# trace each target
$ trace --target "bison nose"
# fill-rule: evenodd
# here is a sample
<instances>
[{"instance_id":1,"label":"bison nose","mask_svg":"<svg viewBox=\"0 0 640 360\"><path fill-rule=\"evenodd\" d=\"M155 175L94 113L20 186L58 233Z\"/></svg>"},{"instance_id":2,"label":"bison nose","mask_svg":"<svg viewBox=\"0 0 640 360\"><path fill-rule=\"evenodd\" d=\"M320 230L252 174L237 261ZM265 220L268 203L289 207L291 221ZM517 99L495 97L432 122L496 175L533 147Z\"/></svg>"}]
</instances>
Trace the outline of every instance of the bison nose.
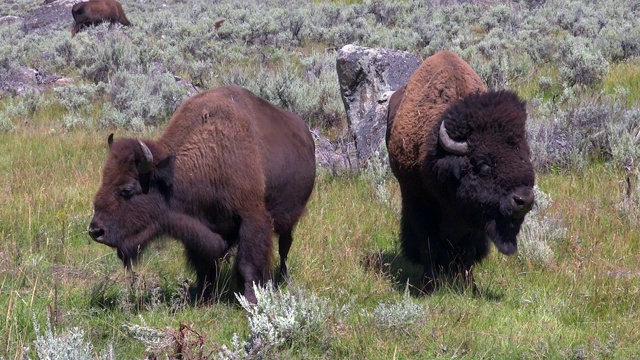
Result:
<instances>
[{"instance_id":1,"label":"bison nose","mask_svg":"<svg viewBox=\"0 0 640 360\"><path fill-rule=\"evenodd\" d=\"M512 194L512 205L513 213L514 217L523 217L532 209L534 202L535 198L534 194L533 189L529 188L523 188L525 189L520 189Z\"/></svg>"},{"instance_id":2,"label":"bison nose","mask_svg":"<svg viewBox=\"0 0 640 360\"><path fill-rule=\"evenodd\" d=\"M97 226L92 222L88 227L87 230L88 233L91 238L96 241L101 242L103 236L105 232L104 229L101 228Z\"/></svg>"}]
</instances>

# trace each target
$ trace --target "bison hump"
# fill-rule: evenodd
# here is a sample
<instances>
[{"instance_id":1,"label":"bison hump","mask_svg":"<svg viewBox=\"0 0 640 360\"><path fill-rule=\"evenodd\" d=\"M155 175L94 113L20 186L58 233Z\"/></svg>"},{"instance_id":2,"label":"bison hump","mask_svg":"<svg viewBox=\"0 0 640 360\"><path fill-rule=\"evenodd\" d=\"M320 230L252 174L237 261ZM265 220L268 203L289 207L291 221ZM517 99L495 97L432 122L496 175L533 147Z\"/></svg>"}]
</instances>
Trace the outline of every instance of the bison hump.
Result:
<instances>
[{"instance_id":1,"label":"bison hump","mask_svg":"<svg viewBox=\"0 0 640 360\"><path fill-rule=\"evenodd\" d=\"M399 106L391 128L388 146L389 153L400 166L409 169L414 168L420 164L424 158L426 149L433 148L437 142L437 130L443 112L453 103L472 93L484 92L488 89L481 79L466 62L450 51L441 51L426 59L411 77L406 86L405 94Z\"/></svg>"}]
</instances>

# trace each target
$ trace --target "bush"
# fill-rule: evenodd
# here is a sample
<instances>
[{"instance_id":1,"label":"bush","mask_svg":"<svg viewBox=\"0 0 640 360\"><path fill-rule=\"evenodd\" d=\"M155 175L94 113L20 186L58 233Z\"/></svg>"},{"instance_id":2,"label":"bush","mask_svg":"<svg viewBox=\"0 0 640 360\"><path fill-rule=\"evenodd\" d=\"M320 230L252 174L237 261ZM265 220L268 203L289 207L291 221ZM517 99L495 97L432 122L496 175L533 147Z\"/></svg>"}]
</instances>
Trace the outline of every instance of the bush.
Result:
<instances>
[{"instance_id":1,"label":"bush","mask_svg":"<svg viewBox=\"0 0 640 360\"><path fill-rule=\"evenodd\" d=\"M531 212L527 215L520 232L518 235L518 245L519 243L518 257L524 261L543 265L553 262L553 252L550 245L566 237L567 229L563 226L555 219L545 214L552 204L551 196L543 192L537 185L534 187L535 199L535 205Z\"/></svg>"},{"instance_id":2,"label":"bush","mask_svg":"<svg viewBox=\"0 0 640 360\"><path fill-rule=\"evenodd\" d=\"M235 295L243 309L248 312L250 335L248 341L244 344L244 348L248 354L254 357L259 356L268 356L281 346L300 346L314 340L320 340L328 333L329 321L334 312L328 300L321 298L302 289L290 289L286 291L276 288L269 282L265 287L253 286L257 299L257 305L250 304L243 295Z\"/></svg>"},{"instance_id":3,"label":"bush","mask_svg":"<svg viewBox=\"0 0 640 360\"><path fill-rule=\"evenodd\" d=\"M113 126L130 128L140 130L143 125L157 125L169 118L186 97L186 90L178 85L172 75L161 71L152 71L136 74L119 71L110 79L108 92L111 103L106 109L111 107L117 111L107 118L107 123Z\"/></svg>"},{"instance_id":4,"label":"bush","mask_svg":"<svg viewBox=\"0 0 640 360\"><path fill-rule=\"evenodd\" d=\"M560 47L560 79L570 86L582 85L589 86L599 83L608 70L609 64L602 54L599 49L595 48L590 40L580 37L568 37Z\"/></svg>"},{"instance_id":5,"label":"bush","mask_svg":"<svg viewBox=\"0 0 640 360\"><path fill-rule=\"evenodd\" d=\"M40 332L40 326L34 315L33 323L37 338L34 343L38 359L43 360L84 360L105 359L113 359L112 351L106 354L98 355L90 342L85 341L84 336L84 331L76 327L69 330L60 335L58 335L53 331L49 317L47 317L47 327L42 335Z\"/></svg>"},{"instance_id":6,"label":"bush","mask_svg":"<svg viewBox=\"0 0 640 360\"><path fill-rule=\"evenodd\" d=\"M10 118L3 112L0 112L0 133L3 133L13 131L15 127L12 122Z\"/></svg>"},{"instance_id":7,"label":"bush","mask_svg":"<svg viewBox=\"0 0 640 360\"><path fill-rule=\"evenodd\" d=\"M335 73L336 54L312 54L311 56L301 59L299 67L288 59L284 60L274 69L260 69L252 76L245 71L234 71L223 76L224 85L235 84L246 88L275 105L293 112L303 118L310 127L320 127L325 128L342 124L345 120L344 109L338 90L338 82Z\"/></svg>"},{"instance_id":8,"label":"bush","mask_svg":"<svg viewBox=\"0 0 640 360\"><path fill-rule=\"evenodd\" d=\"M553 168L567 170L584 168L591 160L609 161L618 166L636 165L640 158L639 136L640 126L638 122L639 113L637 109L626 109L617 101L610 98L590 98L584 97L566 100L566 109L562 109L550 102L543 102L538 99L531 101L527 129L528 137L532 152L532 161L536 169L543 171Z\"/></svg>"},{"instance_id":9,"label":"bush","mask_svg":"<svg viewBox=\"0 0 640 360\"><path fill-rule=\"evenodd\" d=\"M425 311L423 307L415 302L415 301L411 296L407 288L400 302L382 302L373 310L372 317L377 327L402 329L417 322L425 317Z\"/></svg>"}]
</instances>

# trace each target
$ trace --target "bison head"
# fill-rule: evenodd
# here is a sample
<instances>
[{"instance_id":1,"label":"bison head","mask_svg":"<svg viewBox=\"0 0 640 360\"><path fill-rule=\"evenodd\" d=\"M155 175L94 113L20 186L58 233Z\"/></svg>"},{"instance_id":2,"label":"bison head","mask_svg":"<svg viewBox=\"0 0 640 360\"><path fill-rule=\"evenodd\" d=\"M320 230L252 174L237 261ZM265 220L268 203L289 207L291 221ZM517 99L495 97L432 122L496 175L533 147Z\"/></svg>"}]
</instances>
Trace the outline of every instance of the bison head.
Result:
<instances>
[{"instance_id":1,"label":"bison head","mask_svg":"<svg viewBox=\"0 0 640 360\"><path fill-rule=\"evenodd\" d=\"M437 136L439 145L427 166L426 182L435 176L443 191L436 195L445 213L449 211L451 216L442 217L448 221L453 217L455 224L442 224L443 237L451 239L467 236L480 235L492 241L502 253L509 255L517 250L516 237L526 214L531 210L534 202L534 171L530 159L530 152L526 137L525 124L527 115L525 103L512 92L504 91L490 91L468 96L449 107L443 114Z\"/></svg>"},{"instance_id":2,"label":"bison head","mask_svg":"<svg viewBox=\"0 0 640 360\"><path fill-rule=\"evenodd\" d=\"M118 255L127 266L131 265L131 261L135 260L148 241L159 235L163 217L167 214L168 199L171 191L174 155L155 157L151 149L155 146L136 139L122 139L114 142L112 133L108 138L109 154L103 169L102 183L94 199L94 215L87 230L92 239L101 243L118 249ZM155 153L161 153L160 149L156 149Z\"/></svg>"}]
</instances>

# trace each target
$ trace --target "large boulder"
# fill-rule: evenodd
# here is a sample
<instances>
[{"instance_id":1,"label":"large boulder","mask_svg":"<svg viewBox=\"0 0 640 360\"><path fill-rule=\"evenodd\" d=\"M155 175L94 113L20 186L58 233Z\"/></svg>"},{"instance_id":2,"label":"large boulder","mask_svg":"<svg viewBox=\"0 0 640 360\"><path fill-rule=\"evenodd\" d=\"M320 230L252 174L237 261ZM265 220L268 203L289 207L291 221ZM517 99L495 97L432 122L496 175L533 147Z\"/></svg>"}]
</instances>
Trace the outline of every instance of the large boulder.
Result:
<instances>
[{"instance_id":1,"label":"large boulder","mask_svg":"<svg viewBox=\"0 0 640 360\"><path fill-rule=\"evenodd\" d=\"M61 77L55 74L51 74L40 68L32 68L24 66L17 66L3 69L2 73L0 73L0 99L7 97L17 96L35 92L39 92L51 86L60 86L65 85L73 80Z\"/></svg>"},{"instance_id":2,"label":"large boulder","mask_svg":"<svg viewBox=\"0 0 640 360\"><path fill-rule=\"evenodd\" d=\"M21 17L15 16L4 16L0 17L0 26L2 25L9 24L13 24L21 22L23 20Z\"/></svg>"},{"instance_id":3,"label":"large boulder","mask_svg":"<svg viewBox=\"0 0 640 360\"><path fill-rule=\"evenodd\" d=\"M350 131L355 141L357 156L360 166L364 166L375 156L382 156L386 164L386 158L379 150L386 131L386 116L389 96L396 90L406 84L409 78L421 63L421 59L407 52L362 47L351 45L347 45L338 51L337 70L341 95L345 108Z\"/></svg>"},{"instance_id":4,"label":"large boulder","mask_svg":"<svg viewBox=\"0 0 640 360\"><path fill-rule=\"evenodd\" d=\"M349 174L357 170L355 165L357 161L355 153L355 148L353 142L337 140L333 142L321 135L318 129L312 129L311 131L315 144L315 150L316 164L320 170L333 175Z\"/></svg>"},{"instance_id":5,"label":"large boulder","mask_svg":"<svg viewBox=\"0 0 640 360\"><path fill-rule=\"evenodd\" d=\"M46 2L40 6L34 9L25 15L22 28L24 32L29 33L35 31L44 31L53 29L68 28L70 32L73 19L71 12L72 5L81 0L54 0L56 1Z\"/></svg>"}]
</instances>

